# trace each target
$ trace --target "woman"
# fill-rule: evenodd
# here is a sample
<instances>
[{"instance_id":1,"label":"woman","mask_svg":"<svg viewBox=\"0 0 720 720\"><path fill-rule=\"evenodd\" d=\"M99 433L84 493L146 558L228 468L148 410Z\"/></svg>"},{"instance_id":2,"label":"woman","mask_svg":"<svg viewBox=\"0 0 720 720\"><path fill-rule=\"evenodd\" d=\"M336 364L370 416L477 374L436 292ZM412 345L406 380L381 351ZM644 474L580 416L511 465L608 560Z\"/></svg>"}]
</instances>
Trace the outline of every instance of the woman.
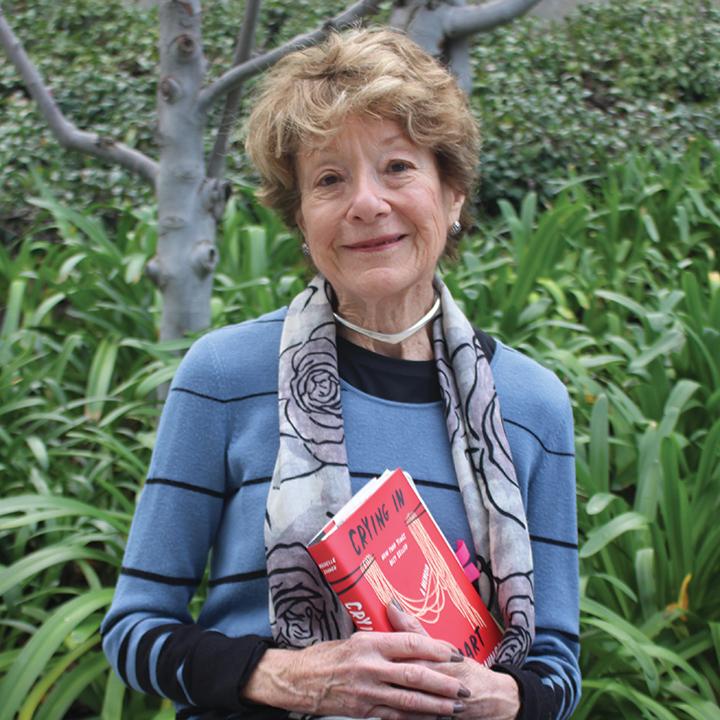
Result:
<instances>
[{"instance_id":1,"label":"woman","mask_svg":"<svg viewBox=\"0 0 720 720\"><path fill-rule=\"evenodd\" d=\"M287 56L268 74L249 123L247 148L262 177L262 198L300 231L318 275L287 309L207 335L192 347L176 375L162 418L148 479L139 501L114 602L103 626L104 647L118 674L132 687L173 698L180 708L178 717L283 717L292 714L362 717L560 718L569 716L579 699L578 592L572 418L565 388L550 372L484 334L474 331L436 274L437 261L456 246L475 172L479 136L463 95L442 67L403 36L387 30L335 33L324 45ZM488 670L421 632L421 625L398 606L387 607L395 633L352 633L351 623L304 550L304 544L369 478L398 465L410 472L449 541L465 540L480 571L479 587L486 603L500 615L506 629L497 664ZM196 623L186 610L212 548L208 596Z\"/></svg>"}]
</instances>

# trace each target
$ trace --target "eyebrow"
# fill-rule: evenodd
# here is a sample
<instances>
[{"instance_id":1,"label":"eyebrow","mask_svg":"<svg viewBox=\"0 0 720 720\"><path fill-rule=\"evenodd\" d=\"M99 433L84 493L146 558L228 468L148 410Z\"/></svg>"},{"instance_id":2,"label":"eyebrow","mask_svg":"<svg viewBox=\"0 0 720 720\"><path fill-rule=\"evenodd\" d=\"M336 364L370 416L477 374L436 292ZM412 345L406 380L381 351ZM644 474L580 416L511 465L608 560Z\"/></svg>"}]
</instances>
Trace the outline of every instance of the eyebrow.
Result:
<instances>
[{"instance_id":1,"label":"eyebrow","mask_svg":"<svg viewBox=\"0 0 720 720\"><path fill-rule=\"evenodd\" d=\"M380 141L380 144L385 145L389 145L399 140L404 142L411 143L410 139L403 133L399 132Z\"/></svg>"},{"instance_id":2,"label":"eyebrow","mask_svg":"<svg viewBox=\"0 0 720 720\"><path fill-rule=\"evenodd\" d=\"M325 162L328 158L333 156L335 151L328 148L328 146L324 146L311 151L307 153L304 153L306 157L313 156L316 163L320 163ZM377 140L378 144L382 147L391 145L396 142L400 141L408 145L415 145L403 132L399 132L390 136Z\"/></svg>"}]
</instances>

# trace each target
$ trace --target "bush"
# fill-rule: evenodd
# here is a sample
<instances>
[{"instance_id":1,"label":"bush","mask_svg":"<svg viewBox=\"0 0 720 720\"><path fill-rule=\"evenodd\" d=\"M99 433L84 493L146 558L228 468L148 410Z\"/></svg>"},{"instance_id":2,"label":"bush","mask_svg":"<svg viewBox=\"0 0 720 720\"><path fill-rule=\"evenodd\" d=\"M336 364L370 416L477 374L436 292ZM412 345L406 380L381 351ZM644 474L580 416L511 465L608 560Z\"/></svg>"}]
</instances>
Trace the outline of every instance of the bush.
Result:
<instances>
[{"instance_id":1,"label":"bush","mask_svg":"<svg viewBox=\"0 0 720 720\"><path fill-rule=\"evenodd\" d=\"M720 285L717 238L720 233L720 150L699 141L675 161L657 155L629 157L596 183L573 181L543 210L531 193L517 209L503 201L501 215L464 240L460 263L444 271L446 282L473 322L553 368L567 383L575 411L581 562L581 635L584 696L575 718L637 717L678 720L719 718L720 602L715 588L720 569L719 497L720 461ZM14 258L0 246L0 297L6 308L0 336L0 719L60 717L158 718L158 700L126 691L110 672L100 650L98 626L110 600L136 496L146 472L158 410L154 390L171 376L179 360L172 350L187 347L189 340L160 345L156 340L158 293L141 271L155 244L154 217L146 208L122 216L113 233L89 213L73 212L44 190L36 201L46 225L26 235ZM219 325L240 320L286 303L303 286L299 247L271 215L251 203L247 187L229 206L223 225L225 246L213 299L213 322Z\"/></svg>"},{"instance_id":2,"label":"bush","mask_svg":"<svg viewBox=\"0 0 720 720\"><path fill-rule=\"evenodd\" d=\"M156 9L144 9L141 3L94 0L71 0L59 3L48 0L11 0L5 4L6 16L51 90L60 108L79 128L110 136L155 157L157 153L154 140L156 102L158 26ZM97 204L106 208L147 203L151 196L150 187L126 170L60 147L37 110L15 69L0 53L0 245L15 239L30 227L35 211L23 201L34 190L29 171L33 167L52 185L58 198L77 209ZM291 9L281 0L263 2L256 41L259 50L268 49L317 24L346 5L342 0L324 0L321 7L308 1L293 3ZM244 1L204 2L203 39L211 79L229 67L236 33L242 21ZM229 144L228 173L241 182L243 157L239 142ZM210 116L209 127L217 127L222 104ZM212 148L213 134L206 134L208 150Z\"/></svg>"},{"instance_id":3,"label":"bush","mask_svg":"<svg viewBox=\"0 0 720 720\"><path fill-rule=\"evenodd\" d=\"M529 17L475 39L476 76L472 100L484 125L485 144L482 156L481 209L496 214L499 197L518 201L530 189L547 198L555 181L571 172L596 174L608 159L618 158L636 147L657 146L681 152L693 134L720 137L720 11L711 0L616 0L607 4L590 4L566 22L551 25ZM157 15L136 4L78 0L57 4L48 0L13 0L5 5L8 18L51 87L62 109L79 127L109 134L154 155ZM27 170L35 165L56 190L58 197L77 208L92 205L144 204L149 198L149 188L126 171L59 148L13 69L8 62L0 64L0 220L0 243L21 234L33 212L23 201L33 189ZM344 7L342 0L294 3L291 8L280 0L263 3L257 47L272 47ZM241 0L205 4L204 38L211 76L219 74L231 57L234 31L242 16ZM229 147L229 177L241 181L249 174L238 142ZM209 125L215 128L216 112Z\"/></svg>"},{"instance_id":4,"label":"bush","mask_svg":"<svg viewBox=\"0 0 720 720\"><path fill-rule=\"evenodd\" d=\"M525 197L519 210L502 200L502 217L465 242L461 265L446 274L446 281L473 321L552 367L565 381L574 405L580 544L582 701L574 716L577 720L613 718L719 718L720 603L713 578L720 574L720 530L715 519L720 506L720 275L717 269L720 222L720 150L708 143L694 142L684 156L670 160L658 154L628 157L595 183L573 181L540 212L534 194Z\"/></svg>"},{"instance_id":5,"label":"bush","mask_svg":"<svg viewBox=\"0 0 720 720\"><path fill-rule=\"evenodd\" d=\"M623 159L629 152L655 146L673 154L682 153L694 135L720 139L720 8L710 0L613 0L585 5L565 22L548 27L545 23L528 18L480 37L473 53L477 69L472 101L483 123L485 141L482 156L481 204L488 212L497 212L497 199L504 198L517 201L532 189L545 199L551 195L559 178L598 173L608 161Z\"/></svg>"}]
</instances>

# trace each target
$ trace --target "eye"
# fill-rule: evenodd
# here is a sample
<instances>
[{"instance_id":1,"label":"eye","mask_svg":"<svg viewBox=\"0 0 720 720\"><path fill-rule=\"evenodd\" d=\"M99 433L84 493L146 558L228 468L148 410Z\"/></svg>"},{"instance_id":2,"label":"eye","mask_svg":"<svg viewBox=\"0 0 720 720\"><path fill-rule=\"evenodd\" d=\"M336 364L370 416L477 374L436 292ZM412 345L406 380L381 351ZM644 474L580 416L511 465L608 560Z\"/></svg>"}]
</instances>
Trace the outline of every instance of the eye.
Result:
<instances>
[{"instance_id":1,"label":"eye","mask_svg":"<svg viewBox=\"0 0 720 720\"><path fill-rule=\"evenodd\" d=\"M389 162L388 167L388 171L395 174L402 173L406 172L411 169L410 163L404 160L397 159Z\"/></svg>"},{"instance_id":2,"label":"eye","mask_svg":"<svg viewBox=\"0 0 720 720\"><path fill-rule=\"evenodd\" d=\"M318 187L328 187L338 183L340 179L339 175L335 173L326 173L320 177L317 183Z\"/></svg>"}]
</instances>

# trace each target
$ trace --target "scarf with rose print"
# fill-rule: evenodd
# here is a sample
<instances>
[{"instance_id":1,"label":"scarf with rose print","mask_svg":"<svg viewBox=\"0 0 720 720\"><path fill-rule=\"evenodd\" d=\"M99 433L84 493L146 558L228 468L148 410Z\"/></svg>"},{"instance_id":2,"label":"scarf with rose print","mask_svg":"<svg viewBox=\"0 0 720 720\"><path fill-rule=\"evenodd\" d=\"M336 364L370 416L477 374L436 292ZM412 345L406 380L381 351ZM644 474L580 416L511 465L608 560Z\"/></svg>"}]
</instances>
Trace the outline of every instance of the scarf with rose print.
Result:
<instances>
[{"instance_id":1,"label":"scarf with rose print","mask_svg":"<svg viewBox=\"0 0 720 720\"><path fill-rule=\"evenodd\" d=\"M300 648L322 641L348 637L353 631L353 622L305 549L306 544L351 497L351 485L347 461L336 350L336 328L332 313L332 287L320 274L290 304L283 327L279 360L278 392L280 445L268 496L264 531L269 588L269 614L274 639L280 647ZM534 637L533 568L525 512L502 422L491 369L471 326L440 279L435 278L442 310L432 323L432 337L454 467L469 522L480 571L479 588L486 605L500 612L505 631L495 662L521 665L527 656Z\"/></svg>"}]
</instances>

